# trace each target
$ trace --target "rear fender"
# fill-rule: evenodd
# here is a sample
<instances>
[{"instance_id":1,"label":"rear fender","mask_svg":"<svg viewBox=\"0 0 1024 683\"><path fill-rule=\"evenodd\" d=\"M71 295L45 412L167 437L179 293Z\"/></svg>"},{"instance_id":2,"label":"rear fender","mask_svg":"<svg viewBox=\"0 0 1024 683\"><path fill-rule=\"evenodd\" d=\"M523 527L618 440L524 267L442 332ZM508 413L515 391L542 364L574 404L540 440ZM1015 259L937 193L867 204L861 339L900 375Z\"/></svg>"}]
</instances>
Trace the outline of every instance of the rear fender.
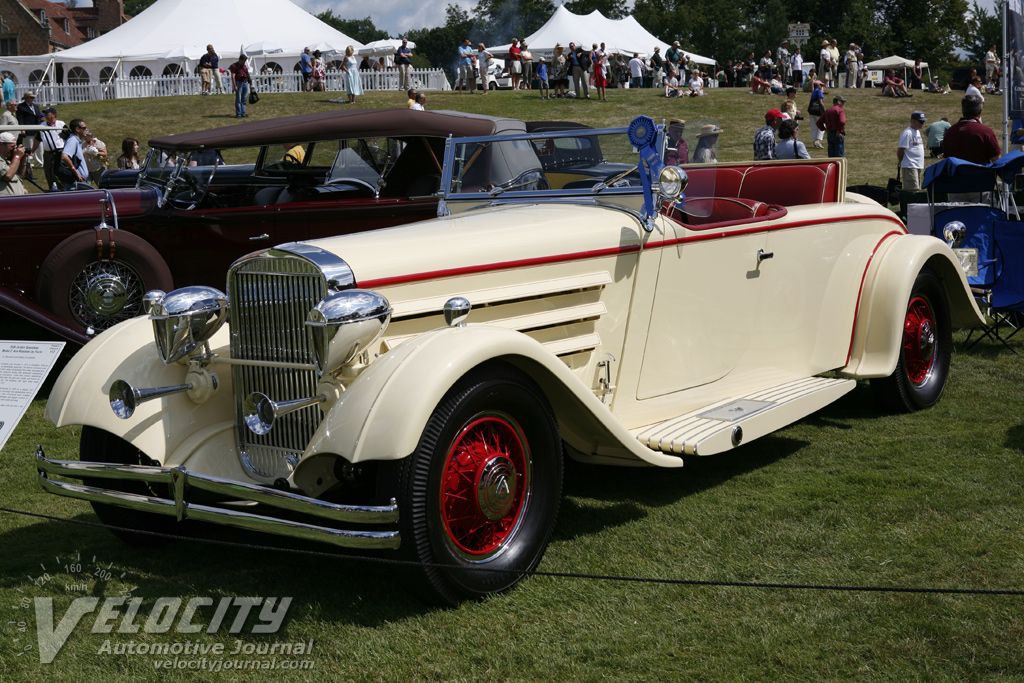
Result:
<instances>
[{"instance_id":1,"label":"rear fender","mask_svg":"<svg viewBox=\"0 0 1024 683\"><path fill-rule=\"evenodd\" d=\"M856 378L886 377L895 370L901 346L906 309L916 277L925 266L935 271L941 281L949 308L951 323L954 328L969 328L983 324L984 319L975 301L958 260L948 246L932 236L903 235L891 239L879 248L865 278L851 346L850 360L842 371L844 375Z\"/></svg>"},{"instance_id":2,"label":"rear fender","mask_svg":"<svg viewBox=\"0 0 1024 683\"><path fill-rule=\"evenodd\" d=\"M566 365L537 341L517 331L483 325L439 329L420 335L381 356L351 384L328 412L297 467L297 482L304 464L322 454L337 454L352 462L401 459L414 452L427 421L448 390L472 369L494 359L518 366L538 384L554 410L564 439L582 453L595 453L599 447L621 452L624 459L666 467L681 467L682 461L677 457L654 452L641 445Z\"/></svg>"}]
</instances>

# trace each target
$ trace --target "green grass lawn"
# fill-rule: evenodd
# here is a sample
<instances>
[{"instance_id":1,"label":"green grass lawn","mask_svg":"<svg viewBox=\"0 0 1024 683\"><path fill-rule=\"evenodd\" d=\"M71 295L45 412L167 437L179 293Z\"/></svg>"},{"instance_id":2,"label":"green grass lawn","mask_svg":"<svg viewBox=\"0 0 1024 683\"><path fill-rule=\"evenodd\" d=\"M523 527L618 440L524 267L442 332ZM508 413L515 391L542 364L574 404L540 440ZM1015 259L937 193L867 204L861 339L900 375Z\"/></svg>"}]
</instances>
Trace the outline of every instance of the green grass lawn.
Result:
<instances>
[{"instance_id":1,"label":"green grass lawn","mask_svg":"<svg viewBox=\"0 0 1024 683\"><path fill-rule=\"evenodd\" d=\"M609 102L574 100L541 101L537 92L498 91L487 94L427 93L428 110L456 110L533 120L573 120L597 127L625 126L636 114L647 114L657 121L677 117L693 123L714 119L723 127L718 156L723 162L752 159L752 141L755 130L764 125L764 112L780 106L784 97L772 95L752 95L741 89L713 89L703 98L666 99L653 89L609 90ZM898 134L909 124L911 111L922 109L931 121L946 116L952 123L960 118L960 96L919 93L909 99L883 98L879 89L835 89L847 98L848 132L846 147L849 185L870 184L884 186L895 171ZM120 141L127 136L135 137L144 143L152 137L235 124L233 95L217 95L109 101L59 106L59 116L65 121L83 117L94 133L107 143L112 161L119 155ZM248 106L250 120L348 108L329 101L344 93L263 94L259 103ZM357 101L356 107L405 107L405 94L392 91L380 93L369 91ZM1001 97L988 96L985 119L1001 138ZM811 149L811 120L802 120L799 139L805 142L813 158L824 158L827 151ZM796 101L802 112L807 107L809 95L801 92ZM831 94L826 96L826 103L831 105Z\"/></svg>"},{"instance_id":2,"label":"green grass lawn","mask_svg":"<svg viewBox=\"0 0 1024 683\"><path fill-rule=\"evenodd\" d=\"M103 529L0 513L0 681L231 680L503 681L802 680L962 681L1024 678L1024 597L907 594L666 585L552 577L530 578L509 594L447 610L426 608L405 592L398 571L379 564L181 541L153 549L128 548ZM571 467L554 540L540 566L542 571L703 580L1024 590L1024 419L1021 414L1024 367L1020 358L986 341L970 352L955 352L947 393L936 408L902 417L879 414L866 383L816 415L727 454L688 461L682 470ZM274 635L230 634L226 624L213 634L90 634L94 616L86 615L52 665L41 665L35 651L35 618L24 599L53 596L58 620L75 596L119 596L127 591L143 599L145 616L159 597L292 596L285 629ZM613 91L610 103L537 100L525 94L429 95L428 106L603 125L623 125L635 114L718 120L728 132L721 159L749 158L751 137L772 99L726 90L698 100L670 101L647 92ZM170 643L186 639L233 649L236 637L250 644L315 640L312 671L157 672L152 656L101 654L104 642ZM44 401L38 400L0 454L0 506L85 521L97 520L88 504L45 494L38 488L32 456L38 442L52 458L77 458L77 428L56 429L42 418ZM955 95L892 100L857 91L849 95L851 182L883 184L895 159L895 140L913 108L954 119ZM89 104L74 110L108 143L126 134L145 137L234 122L227 96ZM251 109L255 117L334 108L322 95L266 96ZM230 542L279 544L273 539L217 529L207 535ZM395 105L399 94L361 97L359 105ZM97 565L112 573L109 579L94 576Z\"/></svg>"}]
</instances>

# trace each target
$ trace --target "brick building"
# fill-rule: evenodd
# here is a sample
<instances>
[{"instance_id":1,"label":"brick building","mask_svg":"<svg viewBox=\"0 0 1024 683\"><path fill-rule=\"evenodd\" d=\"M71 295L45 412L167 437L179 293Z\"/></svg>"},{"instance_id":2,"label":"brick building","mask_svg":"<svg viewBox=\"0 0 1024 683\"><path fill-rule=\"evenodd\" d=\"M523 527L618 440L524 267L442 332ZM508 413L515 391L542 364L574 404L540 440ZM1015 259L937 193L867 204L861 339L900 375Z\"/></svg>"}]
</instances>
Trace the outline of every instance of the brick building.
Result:
<instances>
[{"instance_id":1,"label":"brick building","mask_svg":"<svg viewBox=\"0 0 1024 683\"><path fill-rule=\"evenodd\" d=\"M93 0L92 7L69 8L62 2L50 2L46 0L0 0L0 64L4 55L35 55L56 52L82 44L119 26L127 20L123 7L123 0Z\"/></svg>"}]
</instances>

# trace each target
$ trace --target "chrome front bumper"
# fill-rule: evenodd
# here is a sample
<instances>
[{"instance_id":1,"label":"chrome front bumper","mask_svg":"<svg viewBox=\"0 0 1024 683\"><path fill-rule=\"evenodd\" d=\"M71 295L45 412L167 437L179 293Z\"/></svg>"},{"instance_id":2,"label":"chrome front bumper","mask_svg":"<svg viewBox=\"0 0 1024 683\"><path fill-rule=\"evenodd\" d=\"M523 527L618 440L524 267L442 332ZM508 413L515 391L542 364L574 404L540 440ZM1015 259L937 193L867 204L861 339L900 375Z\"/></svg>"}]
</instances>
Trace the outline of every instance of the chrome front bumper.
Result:
<instances>
[{"instance_id":1,"label":"chrome front bumper","mask_svg":"<svg viewBox=\"0 0 1024 683\"><path fill-rule=\"evenodd\" d=\"M363 506L339 505L275 489L187 471L184 467L164 467L71 461L49 460L40 446L35 457L41 485L46 492L78 499L175 517L180 521L188 519L361 549L393 549L399 547L400 538L398 530L378 531L345 530L255 514L239 510L190 503L185 499L190 488L214 493L232 501L249 501L342 523L394 525L400 517L394 498L387 506ZM58 475L69 478L128 480L168 486L173 493L173 499L142 495L86 485L55 481L46 475Z\"/></svg>"}]
</instances>

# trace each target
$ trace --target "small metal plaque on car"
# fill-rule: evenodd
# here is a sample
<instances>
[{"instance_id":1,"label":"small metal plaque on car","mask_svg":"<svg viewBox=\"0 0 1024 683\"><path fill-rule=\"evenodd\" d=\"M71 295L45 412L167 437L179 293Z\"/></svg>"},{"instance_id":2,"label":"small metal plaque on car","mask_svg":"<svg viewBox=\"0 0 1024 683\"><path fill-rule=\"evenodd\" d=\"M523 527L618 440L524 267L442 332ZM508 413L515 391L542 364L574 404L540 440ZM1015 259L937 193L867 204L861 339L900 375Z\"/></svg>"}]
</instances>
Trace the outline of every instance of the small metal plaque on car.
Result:
<instances>
[{"instance_id":1,"label":"small metal plaque on car","mask_svg":"<svg viewBox=\"0 0 1024 683\"><path fill-rule=\"evenodd\" d=\"M704 419L710 419L722 421L733 421L744 418L774 405L773 402L740 399L697 415Z\"/></svg>"},{"instance_id":2,"label":"small metal plaque on car","mask_svg":"<svg viewBox=\"0 0 1024 683\"><path fill-rule=\"evenodd\" d=\"M965 275L969 277L978 275L978 252L976 248L958 248L953 250L959 260Z\"/></svg>"}]
</instances>

